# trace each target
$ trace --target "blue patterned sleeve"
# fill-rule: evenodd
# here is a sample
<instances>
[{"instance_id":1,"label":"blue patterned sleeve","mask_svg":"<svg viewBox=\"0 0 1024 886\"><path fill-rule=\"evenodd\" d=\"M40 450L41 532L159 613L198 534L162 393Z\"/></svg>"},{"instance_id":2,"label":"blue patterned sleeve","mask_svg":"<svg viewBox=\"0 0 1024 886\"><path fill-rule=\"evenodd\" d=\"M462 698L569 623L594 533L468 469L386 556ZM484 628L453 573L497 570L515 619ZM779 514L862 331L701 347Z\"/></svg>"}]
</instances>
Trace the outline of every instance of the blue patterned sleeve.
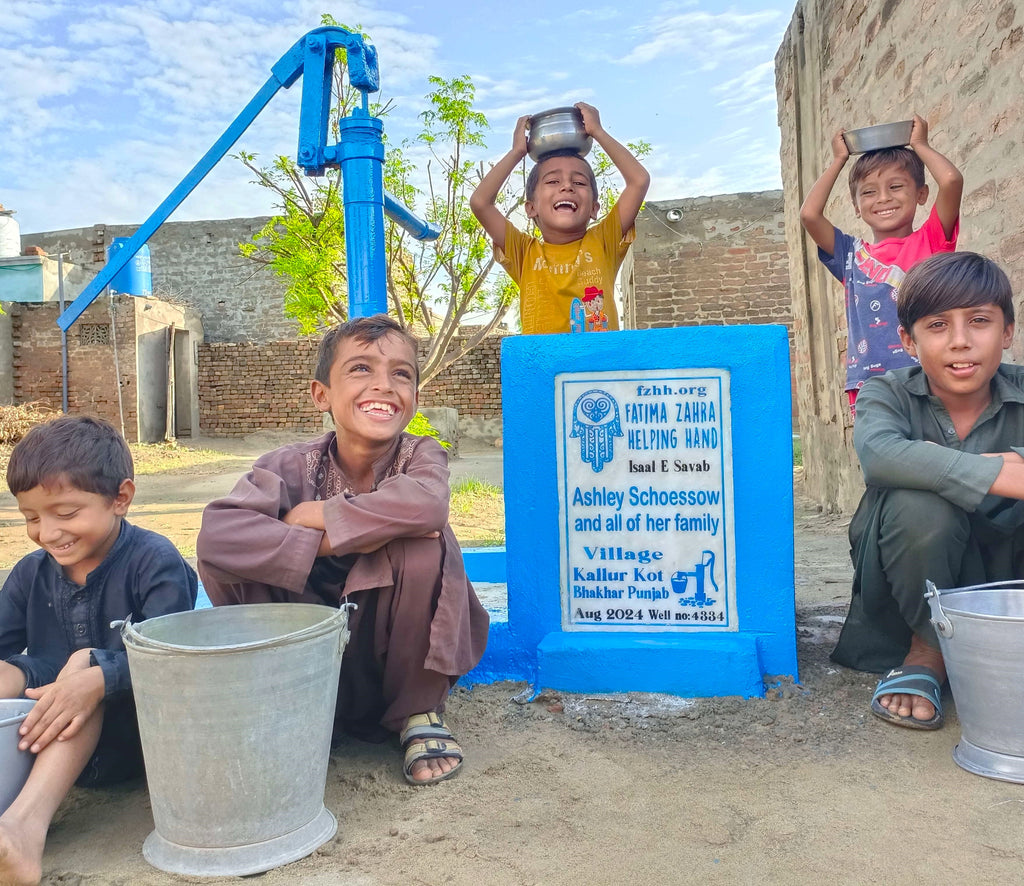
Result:
<instances>
[{"instance_id":1,"label":"blue patterned sleeve","mask_svg":"<svg viewBox=\"0 0 1024 886\"><path fill-rule=\"evenodd\" d=\"M834 228L834 252L831 256L819 247L817 251L819 260L840 283L844 282L847 256L851 250L851 246L853 238L843 232L839 228Z\"/></svg>"}]
</instances>

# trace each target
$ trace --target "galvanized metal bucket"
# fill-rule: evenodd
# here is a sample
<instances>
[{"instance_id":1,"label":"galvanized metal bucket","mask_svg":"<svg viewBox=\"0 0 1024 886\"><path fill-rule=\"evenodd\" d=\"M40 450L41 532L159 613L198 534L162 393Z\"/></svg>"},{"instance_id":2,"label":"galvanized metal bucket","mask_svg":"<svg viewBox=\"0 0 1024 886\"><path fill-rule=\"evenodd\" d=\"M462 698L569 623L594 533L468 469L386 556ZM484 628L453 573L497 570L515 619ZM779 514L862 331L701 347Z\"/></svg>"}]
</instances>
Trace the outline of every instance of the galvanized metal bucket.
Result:
<instances>
[{"instance_id":1,"label":"galvanized metal bucket","mask_svg":"<svg viewBox=\"0 0 1024 886\"><path fill-rule=\"evenodd\" d=\"M316 605L267 603L182 612L122 626L134 691L155 828L143 845L143 855L152 866L172 873L205 876L239 876L266 871L308 855L334 835L338 824L323 802L342 652L348 639L348 610Z\"/></svg>"},{"instance_id":2,"label":"galvanized metal bucket","mask_svg":"<svg viewBox=\"0 0 1024 886\"><path fill-rule=\"evenodd\" d=\"M0 699L0 815L4 812L19 794L29 776L35 757L30 751L22 751L18 749L19 727L36 702L29 699Z\"/></svg>"},{"instance_id":3,"label":"galvanized metal bucket","mask_svg":"<svg viewBox=\"0 0 1024 886\"><path fill-rule=\"evenodd\" d=\"M955 762L967 771L994 779L1024 784L1024 612L1024 581L1007 581L940 591L932 582L927 582L926 596L931 610L931 621L936 628L963 735L952 753Z\"/></svg>"}]
</instances>

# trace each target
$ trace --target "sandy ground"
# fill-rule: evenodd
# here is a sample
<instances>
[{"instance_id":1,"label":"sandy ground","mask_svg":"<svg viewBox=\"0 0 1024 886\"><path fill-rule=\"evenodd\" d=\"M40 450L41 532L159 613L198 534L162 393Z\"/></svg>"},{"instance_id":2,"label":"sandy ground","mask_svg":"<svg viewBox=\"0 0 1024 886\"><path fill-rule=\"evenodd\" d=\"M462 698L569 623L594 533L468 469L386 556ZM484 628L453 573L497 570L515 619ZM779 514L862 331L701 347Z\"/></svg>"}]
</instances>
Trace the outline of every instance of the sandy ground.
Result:
<instances>
[{"instance_id":1,"label":"sandy ground","mask_svg":"<svg viewBox=\"0 0 1024 886\"><path fill-rule=\"evenodd\" d=\"M868 702L876 677L835 667L827 659L845 608L850 578L844 523L821 515L798 495L796 514L796 581L800 682L772 686L764 699L683 699L651 695L583 696L546 692L528 705L513 700L524 684L498 684L454 691L448 718L469 758L459 778L430 788L412 788L401 778L398 746L343 742L332 755L325 801L340 823L337 837L308 858L260 876L265 885L296 884L522 886L554 884L1000 884L1020 882L1024 868L1024 786L983 779L959 769L950 758L960 730L950 699L946 728L933 734L893 728L869 715ZM156 872L142 859L141 844L153 826L145 787L140 781L111 791L72 791L52 828L44 861L45 883L87 886L205 882ZM252 455L275 443L272 439L238 442L239 463L230 470L163 484L146 477L134 512L137 520L197 520L202 503L229 487ZM465 451L454 471L500 482L500 456L492 450ZM0 522L11 518L9 501L0 498Z\"/></svg>"}]
</instances>

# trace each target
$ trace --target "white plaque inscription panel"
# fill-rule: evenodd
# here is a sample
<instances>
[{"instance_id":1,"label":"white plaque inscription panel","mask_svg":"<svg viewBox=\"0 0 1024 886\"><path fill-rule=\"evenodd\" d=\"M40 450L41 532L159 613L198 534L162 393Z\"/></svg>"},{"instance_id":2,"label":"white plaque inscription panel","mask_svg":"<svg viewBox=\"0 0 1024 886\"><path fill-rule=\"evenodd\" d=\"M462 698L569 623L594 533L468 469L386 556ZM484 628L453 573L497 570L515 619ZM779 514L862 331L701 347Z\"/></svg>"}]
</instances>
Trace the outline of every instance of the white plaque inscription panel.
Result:
<instances>
[{"instance_id":1,"label":"white plaque inscription panel","mask_svg":"<svg viewBox=\"0 0 1024 886\"><path fill-rule=\"evenodd\" d=\"M734 536L729 377L727 370L691 369L563 373L555 376L561 563L562 621L564 630L661 631L736 631Z\"/></svg>"}]
</instances>

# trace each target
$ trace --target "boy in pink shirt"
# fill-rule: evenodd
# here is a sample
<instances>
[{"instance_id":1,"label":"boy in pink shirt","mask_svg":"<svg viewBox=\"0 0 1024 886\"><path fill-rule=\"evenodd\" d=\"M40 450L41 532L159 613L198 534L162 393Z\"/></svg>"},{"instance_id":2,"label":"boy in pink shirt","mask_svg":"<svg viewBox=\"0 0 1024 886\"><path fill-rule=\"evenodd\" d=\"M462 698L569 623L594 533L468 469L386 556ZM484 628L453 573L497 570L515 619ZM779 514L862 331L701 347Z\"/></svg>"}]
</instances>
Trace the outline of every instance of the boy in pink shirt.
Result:
<instances>
[{"instance_id":1,"label":"boy in pink shirt","mask_svg":"<svg viewBox=\"0 0 1024 886\"><path fill-rule=\"evenodd\" d=\"M909 148L897 147L863 153L850 172L849 185L856 213L872 230L872 243L842 232L827 219L823 211L836 181L850 154L841 130L832 139L833 161L810 190L800 210L801 222L819 248L817 257L844 286L848 332L846 389L852 413L857 393L866 380L890 370L917 364L905 350L899 336L896 303L899 287L908 269L934 253L955 251L964 178L951 162L928 144L926 120L915 114ZM917 207L926 203L929 192L924 176L925 167L938 184L938 194L928 218L919 229L913 229Z\"/></svg>"}]
</instances>

